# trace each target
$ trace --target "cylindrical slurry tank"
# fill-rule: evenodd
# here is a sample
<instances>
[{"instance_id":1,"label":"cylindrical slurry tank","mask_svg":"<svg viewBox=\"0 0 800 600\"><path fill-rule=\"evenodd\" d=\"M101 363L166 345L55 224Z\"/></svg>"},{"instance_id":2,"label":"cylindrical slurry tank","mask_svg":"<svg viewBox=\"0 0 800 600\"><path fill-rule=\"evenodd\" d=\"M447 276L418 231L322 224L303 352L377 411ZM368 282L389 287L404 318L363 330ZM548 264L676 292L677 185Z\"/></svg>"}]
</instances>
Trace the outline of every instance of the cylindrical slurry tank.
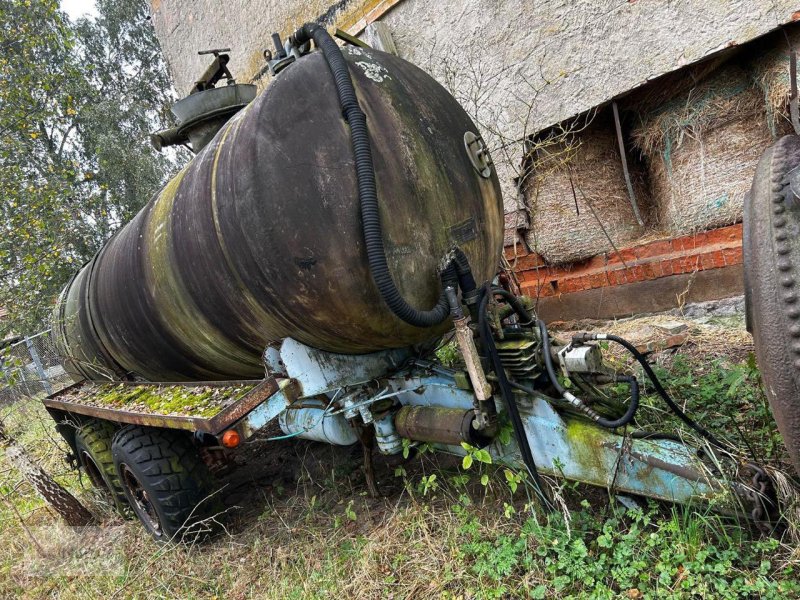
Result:
<instances>
[{"instance_id":1,"label":"cylindrical slurry tank","mask_svg":"<svg viewBox=\"0 0 800 600\"><path fill-rule=\"evenodd\" d=\"M212 141L83 267L62 293L55 312L54 338L71 371L91 379L136 375L154 381L243 379L262 376L261 354L266 344L288 336L310 346L333 352L355 354L415 344L438 332L405 324L388 309L372 280L363 241L353 151L332 75L321 52L312 52L281 72L264 92L226 124ZM342 48L369 127L387 259L396 285L412 306L429 310L440 295L439 268L445 254L456 244L466 253L478 282L493 276L502 246L502 202L496 174L485 179L471 164L464 142L465 133L478 130L453 97L426 73L393 55L349 46Z\"/></svg>"}]
</instances>

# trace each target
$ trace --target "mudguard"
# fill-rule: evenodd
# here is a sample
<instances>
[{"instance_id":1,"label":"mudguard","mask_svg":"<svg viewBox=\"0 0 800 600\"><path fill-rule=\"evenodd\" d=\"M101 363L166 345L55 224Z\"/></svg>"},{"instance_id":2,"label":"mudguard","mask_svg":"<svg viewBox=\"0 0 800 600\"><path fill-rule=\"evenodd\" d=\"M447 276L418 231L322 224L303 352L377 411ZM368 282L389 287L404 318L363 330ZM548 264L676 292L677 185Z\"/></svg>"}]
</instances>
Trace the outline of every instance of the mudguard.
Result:
<instances>
[{"instance_id":1,"label":"mudguard","mask_svg":"<svg viewBox=\"0 0 800 600\"><path fill-rule=\"evenodd\" d=\"M766 394L772 411L794 467L800 475L800 196L800 136L785 136L766 150L759 163L750 192L745 199L743 246L747 327L753 336L757 358Z\"/></svg>"}]
</instances>

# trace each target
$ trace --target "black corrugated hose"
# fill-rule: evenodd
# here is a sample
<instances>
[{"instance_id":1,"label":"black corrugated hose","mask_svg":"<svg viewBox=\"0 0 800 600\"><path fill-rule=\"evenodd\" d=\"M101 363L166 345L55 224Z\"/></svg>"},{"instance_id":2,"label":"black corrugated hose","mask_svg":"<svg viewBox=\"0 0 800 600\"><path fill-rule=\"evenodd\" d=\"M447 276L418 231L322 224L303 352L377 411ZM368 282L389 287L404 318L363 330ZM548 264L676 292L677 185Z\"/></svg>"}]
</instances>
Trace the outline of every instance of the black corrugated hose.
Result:
<instances>
[{"instance_id":1,"label":"black corrugated hose","mask_svg":"<svg viewBox=\"0 0 800 600\"><path fill-rule=\"evenodd\" d=\"M312 40L322 52L333 75L343 115L349 124L354 155L363 232L371 275L383 299L395 315L407 323L419 327L434 327L449 317L449 306L444 290L448 285L455 286L458 280L462 285L468 282L459 270L467 263L458 256L460 251L456 249L456 253L440 274L442 281L442 292L434 308L424 311L414 308L401 295L394 282L386 260L371 147L365 114L360 108L349 70L341 50L325 28L316 23L306 23L293 34L292 41L298 46Z\"/></svg>"}]
</instances>

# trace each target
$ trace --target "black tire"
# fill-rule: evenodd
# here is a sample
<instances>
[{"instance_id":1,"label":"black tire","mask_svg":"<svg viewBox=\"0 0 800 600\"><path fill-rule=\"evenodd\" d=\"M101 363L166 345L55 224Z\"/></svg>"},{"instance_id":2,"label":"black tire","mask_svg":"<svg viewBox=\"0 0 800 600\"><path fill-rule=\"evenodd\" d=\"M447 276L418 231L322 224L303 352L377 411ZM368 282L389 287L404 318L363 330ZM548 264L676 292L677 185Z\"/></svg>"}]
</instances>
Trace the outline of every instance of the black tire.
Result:
<instances>
[{"instance_id":1,"label":"black tire","mask_svg":"<svg viewBox=\"0 0 800 600\"><path fill-rule=\"evenodd\" d=\"M75 440L79 466L84 471L94 487L104 492L113 503L118 512L125 517L128 510L128 504L114 464L111 447L116 430L115 426L110 422L92 419L86 422L76 431Z\"/></svg>"},{"instance_id":2,"label":"black tire","mask_svg":"<svg viewBox=\"0 0 800 600\"><path fill-rule=\"evenodd\" d=\"M187 434L175 431L136 426L127 426L118 432L112 442L113 460L125 495L133 511L153 538L158 541L194 541L205 538L215 529L207 518L218 514L220 505L213 481L208 469Z\"/></svg>"}]
</instances>

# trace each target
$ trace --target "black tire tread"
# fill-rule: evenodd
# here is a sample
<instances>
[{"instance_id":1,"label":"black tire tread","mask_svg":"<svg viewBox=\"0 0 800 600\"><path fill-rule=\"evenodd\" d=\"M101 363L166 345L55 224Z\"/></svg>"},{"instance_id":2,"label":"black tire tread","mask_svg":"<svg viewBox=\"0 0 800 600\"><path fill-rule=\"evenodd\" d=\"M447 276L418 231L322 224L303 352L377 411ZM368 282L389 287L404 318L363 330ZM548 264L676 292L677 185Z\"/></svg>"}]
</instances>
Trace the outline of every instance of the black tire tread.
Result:
<instances>
[{"instance_id":1,"label":"black tire tread","mask_svg":"<svg viewBox=\"0 0 800 600\"><path fill-rule=\"evenodd\" d=\"M85 448L92 457L101 475L109 490L115 505L119 512L124 514L128 504L118 475L114 464L112 452L112 440L116 432L116 427L110 422L97 419L92 419L83 423L76 433L75 443L78 448Z\"/></svg>"},{"instance_id":2,"label":"black tire tread","mask_svg":"<svg viewBox=\"0 0 800 600\"><path fill-rule=\"evenodd\" d=\"M140 481L152 490L150 500L160 508L164 533L170 538L177 536L194 522L210 514L220 506L214 494L214 484L212 476L188 436L179 432L139 426L127 426L120 430L113 440L112 449L116 466L119 472L119 463L123 462L136 471Z\"/></svg>"}]
</instances>

